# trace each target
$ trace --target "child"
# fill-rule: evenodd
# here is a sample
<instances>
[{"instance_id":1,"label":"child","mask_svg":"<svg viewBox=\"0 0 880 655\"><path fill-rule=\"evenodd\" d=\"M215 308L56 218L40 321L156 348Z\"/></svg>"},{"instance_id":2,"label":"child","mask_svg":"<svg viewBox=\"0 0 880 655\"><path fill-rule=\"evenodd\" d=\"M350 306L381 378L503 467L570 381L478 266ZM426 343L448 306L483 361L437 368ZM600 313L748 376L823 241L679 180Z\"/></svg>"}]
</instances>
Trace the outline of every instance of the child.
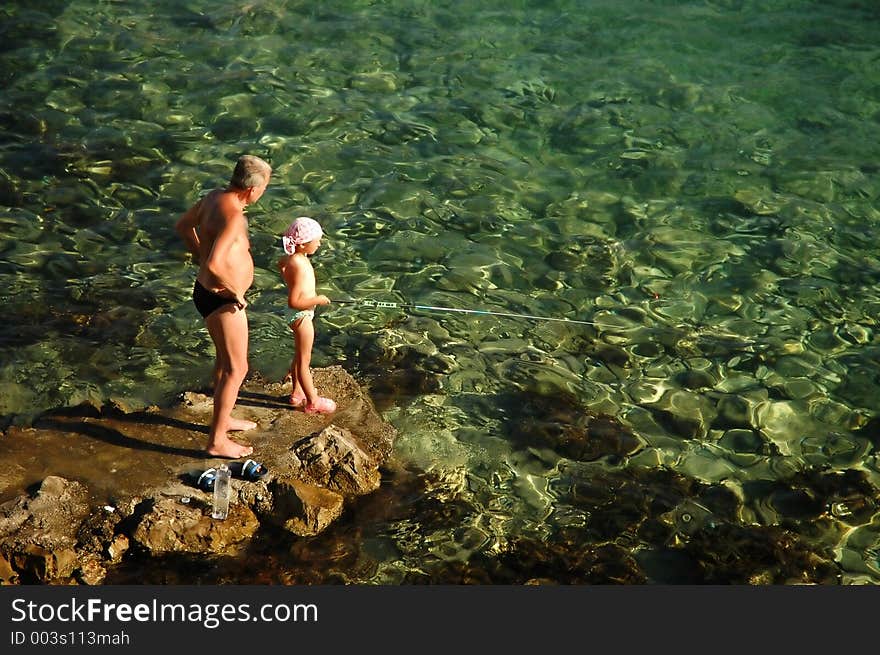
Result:
<instances>
[{"instance_id":1,"label":"child","mask_svg":"<svg viewBox=\"0 0 880 655\"><path fill-rule=\"evenodd\" d=\"M286 255L281 257L278 263L281 274L288 288L288 306L295 311L291 318L290 327L295 337L295 354L288 372L294 386L288 402L295 407L303 406L306 413L315 414L328 414L336 411L336 403L331 399L318 396L309 367L314 336L313 318L315 305L326 305L331 302L325 295L315 295L316 283L313 268L308 258L317 251L321 243L322 229L315 219L300 216L289 226L282 239L283 247Z\"/></svg>"}]
</instances>

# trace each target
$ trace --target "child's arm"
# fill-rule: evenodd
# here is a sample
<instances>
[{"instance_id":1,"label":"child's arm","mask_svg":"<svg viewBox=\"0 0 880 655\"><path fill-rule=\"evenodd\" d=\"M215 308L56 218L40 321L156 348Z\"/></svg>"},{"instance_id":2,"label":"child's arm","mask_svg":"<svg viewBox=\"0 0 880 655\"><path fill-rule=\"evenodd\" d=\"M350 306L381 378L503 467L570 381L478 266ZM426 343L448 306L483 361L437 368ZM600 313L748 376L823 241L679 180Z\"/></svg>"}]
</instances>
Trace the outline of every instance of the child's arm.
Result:
<instances>
[{"instance_id":1,"label":"child's arm","mask_svg":"<svg viewBox=\"0 0 880 655\"><path fill-rule=\"evenodd\" d=\"M310 265L308 261L301 257L290 256L278 262L283 277L288 289L288 306L293 309L300 310L310 309L317 305L325 305L330 304L330 300L324 295L315 295L313 291L306 288L306 280L310 279L309 271Z\"/></svg>"}]
</instances>

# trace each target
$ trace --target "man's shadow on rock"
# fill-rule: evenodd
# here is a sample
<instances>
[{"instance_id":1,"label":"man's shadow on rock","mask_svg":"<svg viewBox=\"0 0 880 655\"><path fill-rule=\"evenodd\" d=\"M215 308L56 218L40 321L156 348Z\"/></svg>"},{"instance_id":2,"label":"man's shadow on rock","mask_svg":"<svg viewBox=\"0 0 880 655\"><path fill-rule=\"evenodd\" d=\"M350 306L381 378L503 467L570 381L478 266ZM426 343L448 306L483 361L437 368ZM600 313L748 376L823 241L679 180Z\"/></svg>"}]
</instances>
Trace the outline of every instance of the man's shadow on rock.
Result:
<instances>
[{"instance_id":1,"label":"man's shadow on rock","mask_svg":"<svg viewBox=\"0 0 880 655\"><path fill-rule=\"evenodd\" d=\"M241 405L271 409L290 409L290 405L288 401L288 395L274 395L241 390L239 393L237 404Z\"/></svg>"},{"instance_id":2,"label":"man's shadow on rock","mask_svg":"<svg viewBox=\"0 0 880 655\"><path fill-rule=\"evenodd\" d=\"M115 429L93 423L69 422L52 418L47 418L36 423L34 427L77 433L103 442L112 445L137 450L204 459L206 455L204 450L171 446L147 441L129 436ZM207 428L165 417L153 415L135 415L116 417L129 422L141 424L164 424L184 430L207 432Z\"/></svg>"}]
</instances>

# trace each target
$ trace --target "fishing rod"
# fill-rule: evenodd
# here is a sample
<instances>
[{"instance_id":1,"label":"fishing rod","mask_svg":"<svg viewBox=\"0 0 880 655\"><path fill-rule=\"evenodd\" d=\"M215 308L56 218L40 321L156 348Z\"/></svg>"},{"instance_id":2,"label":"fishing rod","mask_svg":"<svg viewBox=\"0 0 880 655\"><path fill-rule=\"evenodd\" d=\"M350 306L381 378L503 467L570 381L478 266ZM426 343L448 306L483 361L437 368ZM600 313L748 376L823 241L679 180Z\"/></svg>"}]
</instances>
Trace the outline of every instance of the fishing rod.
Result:
<instances>
[{"instance_id":1,"label":"fishing rod","mask_svg":"<svg viewBox=\"0 0 880 655\"><path fill-rule=\"evenodd\" d=\"M454 312L458 313L484 315L547 321L552 321L603 327L601 323L556 317L542 316L484 310L422 305L410 303L398 303L363 299L359 300L339 300L331 299L331 303L348 304L356 304L371 308L404 309L413 309L431 311Z\"/></svg>"},{"instance_id":2,"label":"fishing rod","mask_svg":"<svg viewBox=\"0 0 880 655\"><path fill-rule=\"evenodd\" d=\"M402 303L361 299L331 299L331 303L360 305L364 307L384 309L410 309L480 315L485 315L512 318L559 322L580 325L588 325L600 328L614 329L614 326L593 321L570 319L562 317L542 316L536 315L493 311L478 309L470 309ZM741 337L734 337L744 346L754 346L758 345L752 340ZM702 328L688 327L698 333ZM722 338L721 335L714 335L715 338ZM682 326L676 329L684 329Z\"/></svg>"}]
</instances>

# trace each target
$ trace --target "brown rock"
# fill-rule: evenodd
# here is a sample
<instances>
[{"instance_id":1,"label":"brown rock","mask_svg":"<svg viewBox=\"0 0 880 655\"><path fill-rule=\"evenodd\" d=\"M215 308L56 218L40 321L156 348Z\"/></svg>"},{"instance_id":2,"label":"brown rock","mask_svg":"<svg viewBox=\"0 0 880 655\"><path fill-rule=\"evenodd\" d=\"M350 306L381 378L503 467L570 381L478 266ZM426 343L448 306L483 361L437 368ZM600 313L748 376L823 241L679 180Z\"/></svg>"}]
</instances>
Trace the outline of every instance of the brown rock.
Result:
<instances>
[{"instance_id":1,"label":"brown rock","mask_svg":"<svg viewBox=\"0 0 880 655\"><path fill-rule=\"evenodd\" d=\"M112 541L107 547L106 552L111 563L118 563L121 559L124 553L128 551L130 543L128 538L125 534L115 535Z\"/></svg>"},{"instance_id":2,"label":"brown rock","mask_svg":"<svg viewBox=\"0 0 880 655\"><path fill-rule=\"evenodd\" d=\"M74 548L79 527L90 512L87 491L83 485L55 476L48 476L33 497L21 496L4 504L0 509L0 550L14 569L31 581L46 582L70 576L76 564L76 555Z\"/></svg>"},{"instance_id":3,"label":"brown rock","mask_svg":"<svg viewBox=\"0 0 880 655\"><path fill-rule=\"evenodd\" d=\"M9 562L1 553L0 556L0 585L18 584L18 575Z\"/></svg>"},{"instance_id":4,"label":"brown rock","mask_svg":"<svg viewBox=\"0 0 880 655\"><path fill-rule=\"evenodd\" d=\"M234 480L232 486L234 497L240 502L248 506L260 517L271 514L274 500L273 495L269 487L274 476L272 474L265 479L257 482L239 483Z\"/></svg>"},{"instance_id":5,"label":"brown rock","mask_svg":"<svg viewBox=\"0 0 880 655\"><path fill-rule=\"evenodd\" d=\"M292 477L274 479L272 486L274 501L272 521L294 534L301 536L312 536L321 532L341 514L343 507L343 497L337 493L302 481Z\"/></svg>"},{"instance_id":6,"label":"brown rock","mask_svg":"<svg viewBox=\"0 0 880 655\"><path fill-rule=\"evenodd\" d=\"M46 581L50 579L50 574L54 572L54 568L51 559L51 552L46 549L34 544L27 544L12 552L10 557L13 568L22 575L29 581Z\"/></svg>"},{"instance_id":7,"label":"brown rock","mask_svg":"<svg viewBox=\"0 0 880 655\"><path fill-rule=\"evenodd\" d=\"M303 479L322 487L347 495L362 495L373 491L379 487L380 479L378 468L378 462L363 449L351 431L331 424L316 434L299 441L292 448L301 465L300 473Z\"/></svg>"},{"instance_id":8,"label":"brown rock","mask_svg":"<svg viewBox=\"0 0 880 655\"><path fill-rule=\"evenodd\" d=\"M33 497L21 496L0 506L0 544L7 545L14 544L37 543L51 549L58 545L72 546L75 542L77 530L84 519L89 515L90 509L87 490L82 484L55 476L47 476Z\"/></svg>"},{"instance_id":9,"label":"brown rock","mask_svg":"<svg viewBox=\"0 0 880 655\"><path fill-rule=\"evenodd\" d=\"M108 511L105 506L101 508L93 508L92 512L80 526L77 537L77 549L97 554L105 553L108 544L114 540L118 524L122 517L118 511Z\"/></svg>"},{"instance_id":10,"label":"brown rock","mask_svg":"<svg viewBox=\"0 0 880 655\"><path fill-rule=\"evenodd\" d=\"M152 555L158 555L176 552L207 553L228 553L238 544L252 537L259 526L257 518L249 508L239 503L230 505L228 517L223 521L210 518L209 508L191 504L182 504L174 498L165 498L154 501L151 509L144 514L132 534L132 541Z\"/></svg>"},{"instance_id":11,"label":"brown rock","mask_svg":"<svg viewBox=\"0 0 880 655\"><path fill-rule=\"evenodd\" d=\"M77 559L76 553L71 549L62 548L54 551L32 543L26 545L12 553L12 564L15 569L28 579L41 582L49 582L70 577L74 570Z\"/></svg>"},{"instance_id":12,"label":"brown rock","mask_svg":"<svg viewBox=\"0 0 880 655\"><path fill-rule=\"evenodd\" d=\"M87 554L82 559L75 573L76 579L83 584L90 585L98 585L102 583L106 576L107 572L99 556L92 554Z\"/></svg>"}]
</instances>

